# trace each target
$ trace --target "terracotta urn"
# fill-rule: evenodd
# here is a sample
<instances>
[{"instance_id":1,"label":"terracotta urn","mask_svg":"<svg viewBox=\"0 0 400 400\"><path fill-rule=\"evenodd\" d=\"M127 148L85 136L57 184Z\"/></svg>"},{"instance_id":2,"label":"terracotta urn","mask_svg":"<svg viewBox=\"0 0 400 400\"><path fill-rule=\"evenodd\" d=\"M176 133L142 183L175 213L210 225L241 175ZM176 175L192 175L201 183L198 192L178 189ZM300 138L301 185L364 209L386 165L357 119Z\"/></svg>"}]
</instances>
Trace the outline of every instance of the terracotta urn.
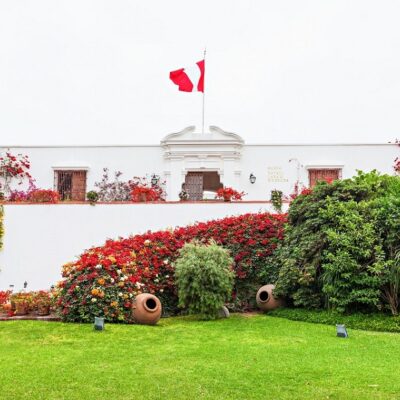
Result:
<instances>
[{"instance_id":1,"label":"terracotta urn","mask_svg":"<svg viewBox=\"0 0 400 400\"><path fill-rule=\"evenodd\" d=\"M269 284L261 287L258 291L256 297L256 301L258 306L261 310L266 311L272 310L283 306L284 305L284 301L282 299L274 297L273 292L274 287L275 289L275 285Z\"/></svg>"},{"instance_id":2,"label":"terracotta urn","mask_svg":"<svg viewBox=\"0 0 400 400\"><path fill-rule=\"evenodd\" d=\"M28 305L24 302L16 302L15 305L16 306L15 311L15 315L20 316L27 315L28 313Z\"/></svg>"},{"instance_id":3,"label":"terracotta urn","mask_svg":"<svg viewBox=\"0 0 400 400\"><path fill-rule=\"evenodd\" d=\"M43 304L39 304L37 310L37 315L40 316L46 316L50 314L50 306L48 305Z\"/></svg>"},{"instance_id":4,"label":"terracotta urn","mask_svg":"<svg viewBox=\"0 0 400 400\"><path fill-rule=\"evenodd\" d=\"M159 320L161 316L162 310L162 306L160 300L155 296L151 294L147 293L137 295L133 303L132 308L133 319L136 323L140 324L151 325L155 325Z\"/></svg>"}]
</instances>

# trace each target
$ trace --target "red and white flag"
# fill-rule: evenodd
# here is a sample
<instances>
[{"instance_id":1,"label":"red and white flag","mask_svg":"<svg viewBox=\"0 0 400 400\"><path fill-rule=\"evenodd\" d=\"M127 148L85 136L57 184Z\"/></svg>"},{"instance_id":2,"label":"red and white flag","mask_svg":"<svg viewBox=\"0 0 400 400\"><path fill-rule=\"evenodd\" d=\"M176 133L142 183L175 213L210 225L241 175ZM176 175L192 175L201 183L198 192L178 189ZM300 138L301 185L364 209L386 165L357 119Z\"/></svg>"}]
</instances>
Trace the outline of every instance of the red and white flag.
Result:
<instances>
[{"instance_id":1,"label":"red and white flag","mask_svg":"<svg viewBox=\"0 0 400 400\"><path fill-rule=\"evenodd\" d=\"M204 93L204 85L205 65L205 61L204 59L196 63L196 67L183 68L170 72L169 76L173 83L178 86L179 91L189 92L196 91Z\"/></svg>"}]
</instances>

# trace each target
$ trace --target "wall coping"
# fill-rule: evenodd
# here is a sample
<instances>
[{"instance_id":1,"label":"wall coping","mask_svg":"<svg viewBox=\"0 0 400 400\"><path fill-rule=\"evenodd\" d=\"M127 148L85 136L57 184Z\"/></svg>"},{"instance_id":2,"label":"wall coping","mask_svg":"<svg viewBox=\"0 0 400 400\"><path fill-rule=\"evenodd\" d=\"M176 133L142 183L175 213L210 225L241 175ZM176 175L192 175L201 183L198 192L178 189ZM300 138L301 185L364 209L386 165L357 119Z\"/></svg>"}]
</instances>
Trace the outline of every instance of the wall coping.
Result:
<instances>
[{"instance_id":1,"label":"wall coping","mask_svg":"<svg viewBox=\"0 0 400 400\"><path fill-rule=\"evenodd\" d=\"M211 204L272 204L272 202L264 200L241 201L237 201L225 202L222 200L207 200L203 201L166 201L140 202L124 201L102 202L97 202L92 206L99 205L171 205L178 204L182 205L191 204L202 204L206 205ZM0 202L0 205L13 206L49 206L72 205L92 205L87 201L68 201L62 202L55 203L49 203L27 202ZM287 204L291 202L287 200L283 200L283 204Z\"/></svg>"}]
</instances>

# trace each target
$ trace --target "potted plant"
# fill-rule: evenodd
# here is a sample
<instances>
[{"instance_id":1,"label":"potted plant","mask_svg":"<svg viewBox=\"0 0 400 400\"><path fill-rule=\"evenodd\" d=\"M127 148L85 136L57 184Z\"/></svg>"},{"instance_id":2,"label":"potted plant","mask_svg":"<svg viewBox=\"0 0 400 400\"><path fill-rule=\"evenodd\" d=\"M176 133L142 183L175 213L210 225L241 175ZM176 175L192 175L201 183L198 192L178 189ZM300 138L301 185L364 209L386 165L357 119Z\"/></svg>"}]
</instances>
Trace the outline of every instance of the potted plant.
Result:
<instances>
[{"instance_id":1,"label":"potted plant","mask_svg":"<svg viewBox=\"0 0 400 400\"><path fill-rule=\"evenodd\" d=\"M23 293L18 293L13 295L12 298L13 302L15 305L15 315L20 316L28 314L30 310L32 300L30 295L31 294L22 292Z\"/></svg>"},{"instance_id":2,"label":"potted plant","mask_svg":"<svg viewBox=\"0 0 400 400\"><path fill-rule=\"evenodd\" d=\"M187 201L189 199L189 195L188 192L184 189L182 189L182 190L179 194L180 201Z\"/></svg>"},{"instance_id":3,"label":"potted plant","mask_svg":"<svg viewBox=\"0 0 400 400\"><path fill-rule=\"evenodd\" d=\"M95 191L89 191L86 195L87 199L90 203L90 205L96 205L94 204L98 201L99 197L98 193Z\"/></svg>"},{"instance_id":4,"label":"potted plant","mask_svg":"<svg viewBox=\"0 0 400 400\"><path fill-rule=\"evenodd\" d=\"M231 202L229 201L235 200L240 201L245 194L244 192L239 192L229 187L219 188L218 190L215 197L217 199L222 199L226 202Z\"/></svg>"},{"instance_id":5,"label":"potted plant","mask_svg":"<svg viewBox=\"0 0 400 400\"><path fill-rule=\"evenodd\" d=\"M50 309L52 301L50 293L46 291L39 291L35 294L34 299L34 304L37 311L37 315L41 316L45 316L50 314Z\"/></svg>"}]
</instances>

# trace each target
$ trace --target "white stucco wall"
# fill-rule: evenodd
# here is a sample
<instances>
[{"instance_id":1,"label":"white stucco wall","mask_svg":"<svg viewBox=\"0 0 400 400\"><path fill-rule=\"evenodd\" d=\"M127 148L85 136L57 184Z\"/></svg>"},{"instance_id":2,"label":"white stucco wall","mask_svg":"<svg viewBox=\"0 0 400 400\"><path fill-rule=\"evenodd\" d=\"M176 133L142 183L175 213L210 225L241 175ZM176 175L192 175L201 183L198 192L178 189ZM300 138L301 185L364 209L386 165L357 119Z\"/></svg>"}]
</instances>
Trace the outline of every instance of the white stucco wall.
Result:
<instances>
[{"instance_id":1,"label":"white stucco wall","mask_svg":"<svg viewBox=\"0 0 400 400\"><path fill-rule=\"evenodd\" d=\"M218 170L221 174L221 181L226 185L247 193L246 200L269 200L271 189L280 189L286 194L290 194L297 179L305 186L308 186L308 167L335 167L342 168L342 178L354 176L357 169L367 171L375 169L383 173L393 174L393 160L400 155L400 148L394 144L341 144L336 145L244 145L237 151L241 154L235 159L219 155L212 146L198 146L195 153L188 148L186 158L180 157L166 159L164 149L160 146L116 146L64 147L10 147L13 153L27 154L31 161L31 172L39 188L54 188L54 174L53 167L88 167L87 190L93 189L94 182L101 180L103 167L109 167L111 179L114 171L118 170L124 173L120 180L127 180L135 176L150 176L155 173L168 182L166 186L168 200L177 200L181 185L184 181L186 172L192 170ZM256 184L250 184L249 179L250 172L257 177ZM1 153L7 148L0 148Z\"/></svg>"},{"instance_id":2,"label":"white stucco wall","mask_svg":"<svg viewBox=\"0 0 400 400\"><path fill-rule=\"evenodd\" d=\"M4 248L0 252L0 290L8 288L10 284L15 285L15 290L21 289L24 281L28 281L28 289L47 289L60 279L61 265L72 260L86 249L96 245L102 245L107 238L127 237L132 234L142 233L148 230L157 230L169 227L182 226L199 221L203 221L251 212L270 211L272 207L267 203L222 203L203 203L164 204L99 204L95 206L81 204L33 205L5 205L5 225Z\"/></svg>"}]
</instances>

